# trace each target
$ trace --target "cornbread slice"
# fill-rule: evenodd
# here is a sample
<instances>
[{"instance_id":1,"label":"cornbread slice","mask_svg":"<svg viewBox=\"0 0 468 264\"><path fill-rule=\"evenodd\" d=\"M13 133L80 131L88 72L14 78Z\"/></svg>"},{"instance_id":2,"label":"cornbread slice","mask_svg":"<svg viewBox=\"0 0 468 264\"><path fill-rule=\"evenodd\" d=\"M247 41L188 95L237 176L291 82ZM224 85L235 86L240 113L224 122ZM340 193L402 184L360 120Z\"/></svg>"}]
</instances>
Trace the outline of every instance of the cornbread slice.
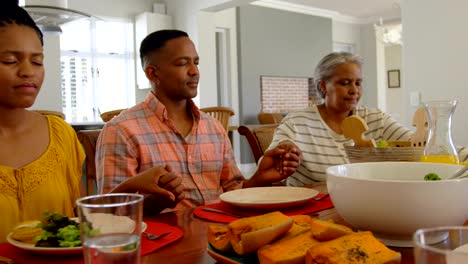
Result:
<instances>
[{"instance_id":1,"label":"cornbread slice","mask_svg":"<svg viewBox=\"0 0 468 264\"><path fill-rule=\"evenodd\" d=\"M209 225L208 226L208 240L211 245L216 249L223 252L229 252L232 248L230 241L230 238L228 234L228 229L227 225L211 224Z\"/></svg>"},{"instance_id":2,"label":"cornbread slice","mask_svg":"<svg viewBox=\"0 0 468 264\"><path fill-rule=\"evenodd\" d=\"M234 221L228 224L229 233L231 244L235 252L240 255L243 255L254 252L261 247L269 243L287 232L293 226L293 219L287 216L278 211L258 216L243 218Z\"/></svg>"},{"instance_id":3,"label":"cornbread slice","mask_svg":"<svg viewBox=\"0 0 468 264\"><path fill-rule=\"evenodd\" d=\"M308 249L315 245L321 243L312 237L312 233L311 230L288 239L283 239L274 243L270 245L267 245L259 249L257 254L260 262L260 264L304 264L306 254Z\"/></svg>"},{"instance_id":4,"label":"cornbread slice","mask_svg":"<svg viewBox=\"0 0 468 264\"><path fill-rule=\"evenodd\" d=\"M306 264L387 264L400 263L401 259L401 254L388 248L373 236L371 232L368 231L364 232L360 232L340 237L336 239L321 243L311 247L307 252L306 257Z\"/></svg>"},{"instance_id":5,"label":"cornbread slice","mask_svg":"<svg viewBox=\"0 0 468 264\"><path fill-rule=\"evenodd\" d=\"M11 235L12 239L26 243L34 244L35 242L33 239L37 236L43 233L45 231L41 228L32 226L21 226L15 229L14 229Z\"/></svg>"},{"instance_id":6,"label":"cornbread slice","mask_svg":"<svg viewBox=\"0 0 468 264\"><path fill-rule=\"evenodd\" d=\"M293 223L292 227L289 230L284 236L280 238L280 241L283 240L291 238L308 231L311 229L310 220L311 222L311 217L307 215L293 215L295 216L291 216Z\"/></svg>"},{"instance_id":7,"label":"cornbread slice","mask_svg":"<svg viewBox=\"0 0 468 264\"><path fill-rule=\"evenodd\" d=\"M328 221L320 220L315 218L311 218L311 222L310 223L311 229L313 232L313 237L318 240L321 241L325 241L332 240L339 237L353 233L352 229L348 227Z\"/></svg>"}]
</instances>

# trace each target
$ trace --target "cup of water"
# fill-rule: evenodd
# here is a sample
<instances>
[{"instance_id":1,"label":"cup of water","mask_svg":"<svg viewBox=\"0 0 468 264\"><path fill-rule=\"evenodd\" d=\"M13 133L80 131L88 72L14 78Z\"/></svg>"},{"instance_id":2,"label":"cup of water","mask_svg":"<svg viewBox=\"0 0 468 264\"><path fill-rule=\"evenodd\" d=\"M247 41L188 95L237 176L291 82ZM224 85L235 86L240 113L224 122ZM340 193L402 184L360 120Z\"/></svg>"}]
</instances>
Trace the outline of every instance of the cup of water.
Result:
<instances>
[{"instance_id":1,"label":"cup of water","mask_svg":"<svg viewBox=\"0 0 468 264\"><path fill-rule=\"evenodd\" d=\"M468 226L450 226L448 227L441 227L422 229L416 231L413 236L413 240L415 245L414 250L415 264L464 264L468 263Z\"/></svg>"},{"instance_id":2,"label":"cup of water","mask_svg":"<svg viewBox=\"0 0 468 264\"><path fill-rule=\"evenodd\" d=\"M138 194L133 194L115 193L117 194L94 195L81 198L76 201L78 210L84 256L86 264L113 263L122 263L135 264L140 263L140 253L142 224L143 206L143 196Z\"/></svg>"}]
</instances>

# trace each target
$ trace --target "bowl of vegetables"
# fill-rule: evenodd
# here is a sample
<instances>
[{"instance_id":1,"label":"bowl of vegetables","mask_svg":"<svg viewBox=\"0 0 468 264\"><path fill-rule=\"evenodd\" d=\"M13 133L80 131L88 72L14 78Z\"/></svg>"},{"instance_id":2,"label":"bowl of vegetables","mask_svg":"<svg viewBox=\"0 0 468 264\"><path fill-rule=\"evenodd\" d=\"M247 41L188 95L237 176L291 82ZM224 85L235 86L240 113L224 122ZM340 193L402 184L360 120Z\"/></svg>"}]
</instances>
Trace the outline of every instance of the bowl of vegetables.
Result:
<instances>
[{"instance_id":1,"label":"bowl of vegetables","mask_svg":"<svg viewBox=\"0 0 468 264\"><path fill-rule=\"evenodd\" d=\"M462 179L448 180L450 176L463 166L450 164L418 162L369 162L365 163L356 163L333 166L327 169L327 187L334 205L338 213L347 222L358 230L370 230L388 246L412 246L411 236L417 229L441 226L462 225L468 218L468 179Z\"/></svg>"}]
</instances>

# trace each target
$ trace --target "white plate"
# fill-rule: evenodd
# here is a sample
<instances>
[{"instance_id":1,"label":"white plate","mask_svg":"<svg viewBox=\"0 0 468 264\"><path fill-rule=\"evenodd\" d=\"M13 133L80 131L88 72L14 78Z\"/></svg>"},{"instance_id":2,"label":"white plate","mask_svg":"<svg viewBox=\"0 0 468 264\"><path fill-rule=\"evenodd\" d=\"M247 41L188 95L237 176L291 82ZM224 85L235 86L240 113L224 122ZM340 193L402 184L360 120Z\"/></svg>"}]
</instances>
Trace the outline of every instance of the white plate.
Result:
<instances>
[{"instance_id":1,"label":"white plate","mask_svg":"<svg viewBox=\"0 0 468 264\"><path fill-rule=\"evenodd\" d=\"M66 255L81 254L82 252L82 248L81 246L77 247L61 248L63 247L35 247L34 244L25 243L15 240L11 237L12 233L9 233L7 237L7 242L16 247L25 250L43 254L58 255ZM146 230L147 226L146 222L142 222L142 232ZM76 218L72 218L72 220L77 220ZM34 225L33 223L29 226ZM26 225L21 225L24 226L28 226Z\"/></svg>"},{"instance_id":2,"label":"white plate","mask_svg":"<svg viewBox=\"0 0 468 264\"><path fill-rule=\"evenodd\" d=\"M301 187L256 187L254 188L248 188L235 190L224 193L220 195L221 201L240 207L248 208L277 209L299 205L306 202L311 199L319 193L317 190Z\"/></svg>"}]
</instances>

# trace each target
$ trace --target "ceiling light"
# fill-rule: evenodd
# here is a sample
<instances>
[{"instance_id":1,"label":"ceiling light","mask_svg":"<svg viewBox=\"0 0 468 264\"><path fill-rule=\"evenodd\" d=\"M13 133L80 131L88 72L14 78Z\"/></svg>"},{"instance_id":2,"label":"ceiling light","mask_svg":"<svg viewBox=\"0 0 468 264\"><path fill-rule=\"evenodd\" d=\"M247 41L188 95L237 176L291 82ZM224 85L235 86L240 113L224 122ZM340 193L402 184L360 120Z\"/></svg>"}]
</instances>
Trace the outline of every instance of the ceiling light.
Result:
<instances>
[{"instance_id":1,"label":"ceiling light","mask_svg":"<svg viewBox=\"0 0 468 264\"><path fill-rule=\"evenodd\" d=\"M374 25L377 40L384 44L385 46L402 45L403 45L402 36L402 26L401 24L391 25L384 25L382 19L383 18L380 18L379 23Z\"/></svg>"}]
</instances>

